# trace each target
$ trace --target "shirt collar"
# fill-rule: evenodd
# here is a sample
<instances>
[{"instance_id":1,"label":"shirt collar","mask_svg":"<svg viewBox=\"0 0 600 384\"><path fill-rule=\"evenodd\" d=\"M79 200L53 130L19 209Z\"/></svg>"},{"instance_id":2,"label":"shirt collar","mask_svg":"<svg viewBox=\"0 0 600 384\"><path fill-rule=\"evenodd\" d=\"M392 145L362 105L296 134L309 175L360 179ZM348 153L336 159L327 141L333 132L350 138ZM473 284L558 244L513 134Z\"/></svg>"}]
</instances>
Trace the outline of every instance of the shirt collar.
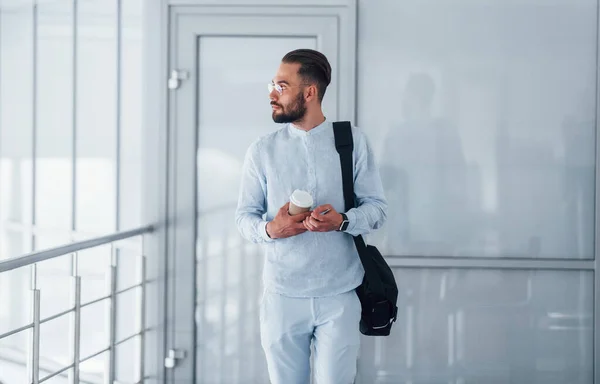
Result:
<instances>
[{"instance_id":1,"label":"shirt collar","mask_svg":"<svg viewBox=\"0 0 600 384\"><path fill-rule=\"evenodd\" d=\"M326 119L324 122L308 131L305 131L296 127L292 123L288 124L288 131L293 135L304 137L309 136L315 135L320 133L326 131L331 128L331 123Z\"/></svg>"}]
</instances>

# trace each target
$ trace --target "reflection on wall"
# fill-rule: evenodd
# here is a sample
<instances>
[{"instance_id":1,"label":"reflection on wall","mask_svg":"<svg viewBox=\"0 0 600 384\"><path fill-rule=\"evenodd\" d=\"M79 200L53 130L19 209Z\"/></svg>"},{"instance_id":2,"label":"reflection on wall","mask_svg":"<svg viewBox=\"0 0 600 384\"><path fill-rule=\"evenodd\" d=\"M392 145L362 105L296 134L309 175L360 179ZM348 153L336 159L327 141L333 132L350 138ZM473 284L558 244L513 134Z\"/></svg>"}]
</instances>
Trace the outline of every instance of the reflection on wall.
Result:
<instances>
[{"instance_id":1,"label":"reflection on wall","mask_svg":"<svg viewBox=\"0 0 600 384\"><path fill-rule=\"evenodd\" d=\"M499 1L480 3L466 0L450 4L442 1L375 2L359 1L359 44L358 125L366 129L378 152L382 175L390 205L390 219L384 230L372 238L388 253L394 255L559 258L593 258L595 135L596 94L592 86L596 78L596 0L558 1L547 6L527 1L516 4Z\"/></svg>"},{"instance_id":2,"label":"reflection on wall","mask_svg":"<svg viewBox=\"0 0 600 384\"><path fill-rule=\"evenodd\" d=\"M399 107L404 117L403 121L393 127L384 138L384 146L381 158L381 174L389 205L386 245L389 252L400 249L402 253L418 255L430 254L441 255L451 250L458 251L468 245L469 238L464 236L469 230L469 208L467 204L466 164L458 131L450 120L432 116L432 103L436 89L432 78L423 72L409 76Z\"/></svg>"}]
</instances>

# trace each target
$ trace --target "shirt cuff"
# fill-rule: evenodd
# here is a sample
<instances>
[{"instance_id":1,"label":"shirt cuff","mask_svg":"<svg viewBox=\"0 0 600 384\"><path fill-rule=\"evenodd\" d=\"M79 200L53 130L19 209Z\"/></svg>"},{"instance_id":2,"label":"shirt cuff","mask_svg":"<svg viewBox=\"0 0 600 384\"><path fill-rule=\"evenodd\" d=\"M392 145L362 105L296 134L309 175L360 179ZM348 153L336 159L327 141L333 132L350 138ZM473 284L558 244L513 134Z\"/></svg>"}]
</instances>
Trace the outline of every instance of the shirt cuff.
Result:
<instances>
[{"instance_id":1,"label":"shirt cuff","mask_svg":"<svg viewBox=\"0 0 600 384\"><path fill-rule=\"evenodd\" d=\"M270 242L275 241L267 234L266 227L269 221L264 221L260 223L259 224L259 232L261 236L266 242Z\"/></svg>"},{"instance_id":2,"label":"shirt cuff","mask_svg":"<svg viewBox=\"0 0 600 384\"><path fill-rule=\"evenodd\" d=\"M348 219L348 226L345 232L350 233L353 231L356 226L356 211L354 208L345 213Z\"/></svg>"}]
</instances>

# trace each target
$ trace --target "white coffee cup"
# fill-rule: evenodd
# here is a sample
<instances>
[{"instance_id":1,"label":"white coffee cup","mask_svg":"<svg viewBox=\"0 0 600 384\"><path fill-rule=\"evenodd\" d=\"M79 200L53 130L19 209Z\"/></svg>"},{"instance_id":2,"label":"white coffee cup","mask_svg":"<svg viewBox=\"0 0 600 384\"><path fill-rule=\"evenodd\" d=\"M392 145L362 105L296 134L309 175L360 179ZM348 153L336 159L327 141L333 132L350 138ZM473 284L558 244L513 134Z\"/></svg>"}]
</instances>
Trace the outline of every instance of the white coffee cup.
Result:
<instances>
[{"instance_id":1,"label":"white coffee cup","mask_svg":"<svg viewBox=\"0 0 600 384\"><path fill-rule=\"evenodd\" d=\"M305 212L309 211L313 204L313 198L308 192L301 190L296 189L290 197L290 203L288 211L290 215L294 215Z\"/></svg>"}]
</instances>

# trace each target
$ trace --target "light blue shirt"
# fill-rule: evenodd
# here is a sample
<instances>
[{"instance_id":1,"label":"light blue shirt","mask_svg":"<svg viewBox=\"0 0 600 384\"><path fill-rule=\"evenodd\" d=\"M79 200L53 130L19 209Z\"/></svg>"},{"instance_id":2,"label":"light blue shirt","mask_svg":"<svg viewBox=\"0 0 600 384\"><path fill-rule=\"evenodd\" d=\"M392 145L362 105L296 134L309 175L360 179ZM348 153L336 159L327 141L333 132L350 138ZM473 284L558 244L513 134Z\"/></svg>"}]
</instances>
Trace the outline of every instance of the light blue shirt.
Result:
<instances>
[{"instance_id":1,"label":"light blue shirt","mask_svg":"<svg viewBox=\"0 0 600 384\"><path fill-rule=\"evenodd\" d=\"M286 239L270 239L266 232L266 224L273 219L295 189L301 189L310 193L315 201L312 208L329 203L340 213L345 211L339 155L336 151L332 123L327 121L307 132L287 124L277 131L260 138L249 147L245 160L236 216L236 223L243 237L255 243L265 244L266 252L263 279L265 290L293 297L318 297L334 295L350 291L361 284L364 272L351 235L364 235L382 226L386 218L387 204L373 153L363 133L357 128L353 127L354 153L354 190L358 207L346 212L350 224L345 232L307 232Z\"/></svg>"}]
</instances>

